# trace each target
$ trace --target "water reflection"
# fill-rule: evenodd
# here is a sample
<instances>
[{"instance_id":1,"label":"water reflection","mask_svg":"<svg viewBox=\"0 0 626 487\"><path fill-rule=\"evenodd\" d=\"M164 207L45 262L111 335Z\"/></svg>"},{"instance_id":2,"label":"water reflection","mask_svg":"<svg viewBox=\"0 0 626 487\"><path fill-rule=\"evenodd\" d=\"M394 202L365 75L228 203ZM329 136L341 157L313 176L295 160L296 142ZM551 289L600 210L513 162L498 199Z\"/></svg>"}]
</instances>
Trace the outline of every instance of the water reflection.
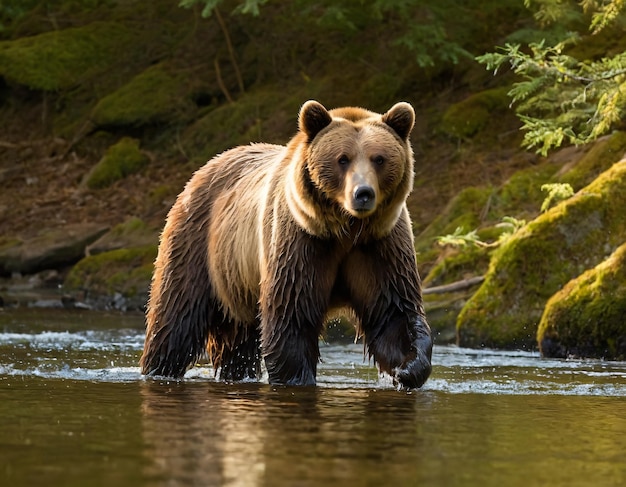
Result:
<instances>
[{"instance_id":1,"label":"water reflection","mask_svg":"<svg viewBox=\"0 0 626 487\"><path fill-rule=\"evenodd\" d=\"M212 384L208 387L197 384L145 382L141 387L144 440L149 458L157 458L146 473L152 478L168 478L187 484L242 486L268 485L268 479L272 479L272 485L318 485L365 477L385 483L384 472L400 461L404 470L414 468L427 445L414 432L417 408L425 415L432 402L429 398L393 391L357 390L325 390L318 388L293 388L251 384L239 385ZM378 465L374 470L366 465Z\"/></svg>"},{"instance_id":2,"label":"water reflection","mask_svg":"<svg viewBox=\"0 0 626 487\"><path fill-rule=\"evenodd\" d=\"M363 346L323 345L318 388L273 387L266 384L216 384L210 367L193 368L182 382L144 380L137 366L144 338L141 321L136 326L112 316L101 322L81 321L74 314L63 320L36 316L27 319L0 314L0 486L23 486L113 485L117 487L212 485L224 486L382 486L444 485L525 487L529 485L574 486L626 486L626 362L544 360L532 353L435 347L433 376L422 390L411 393L394 391L390 381L380 380L374 368L363 359Z\"/></svg>"},{"instance_id":3,"label":"water reflection","mask_svg":"<svg viewBox=\"0 0 626 487\"><path fill-rule=\"evenodd\" d=\"M534 485L625 485L626 469L622 456L626 445L626 401L622 398L534 395L449 394L436 391L422 391L410 394L389 390L364 389L280 388L262 385L185 384L146 383L141 386L143 436L148 463L145 472L148 478L176 485L275 486L416 485L521 486Z\"/></svg>"}]
</instances>

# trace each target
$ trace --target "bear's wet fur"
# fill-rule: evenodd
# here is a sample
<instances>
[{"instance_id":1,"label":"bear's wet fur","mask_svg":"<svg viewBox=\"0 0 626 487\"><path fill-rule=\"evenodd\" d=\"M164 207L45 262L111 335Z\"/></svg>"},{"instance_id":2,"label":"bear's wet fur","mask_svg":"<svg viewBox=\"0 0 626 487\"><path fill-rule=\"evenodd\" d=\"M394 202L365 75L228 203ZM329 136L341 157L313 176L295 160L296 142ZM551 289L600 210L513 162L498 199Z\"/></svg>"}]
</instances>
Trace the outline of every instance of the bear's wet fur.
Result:
<instances>
[{"instance_id":1,"label":"bear's wet fur","mask_svg":"<svg viewBox=\"0 0 626 487\"><path fill-rule=\"evenodd\" d=\"M431 372L431 333L424 314L406 199L413 187L414 161L409 139L416 115L408 103L398 103L382 115L357 107L328 110L316 101L307 101L299 112L299 131L286 146L258 144L234 148L216 156L194 174L168 214L159 248L146 316L147 332L141 364L142 374L179 378L207 352L221 380L234 381L259 378L264 359L271 384L314 385L319 354L318 340L329 312L341 308L350 310L359 337L363 337L370 357L403 388L421 387Z\"/></svg>"}]
</instances>

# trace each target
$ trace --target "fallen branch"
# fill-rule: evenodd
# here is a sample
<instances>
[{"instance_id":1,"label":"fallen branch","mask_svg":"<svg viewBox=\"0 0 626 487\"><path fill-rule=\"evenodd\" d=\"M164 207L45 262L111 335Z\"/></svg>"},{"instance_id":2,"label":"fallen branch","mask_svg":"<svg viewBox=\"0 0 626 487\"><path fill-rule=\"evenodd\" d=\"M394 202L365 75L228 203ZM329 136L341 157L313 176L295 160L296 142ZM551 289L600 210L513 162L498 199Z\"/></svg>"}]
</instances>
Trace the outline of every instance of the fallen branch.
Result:
<instances>
[{"instance_id":1,"label":"fallen branch","mask_svg":"<svg viewBox=\"0 0 626 487\"><path fill-rule=\"evenodd\" d=\"M36 147L48 144L59 145L63 145L66 143L65 140L57 137L52 137L50 138L45 138L41 139L29 140L18 142L9 142L4 140L0 140L0 148L13 149L20 149L30 147Z\"/></svg>"},{"instance_id":2,"label":"fallen branch","mask_svg":"<svg viewBox=\"0 0 626 487\"><path fill-rule=\"evenodd\" d=\"M484 276L477 276L454 282L449 284L422 289L422 295L431 294L440 294L454 292L464 290L475 285L480 283L484 281Z\"/></svg>"},{"instance_id":3,"label":"fallen branch","mask_svg":"<svg viewBox=\"0 0 626 487\"><path fill-rule=\"evenodd\" d=\"M4 141L0 141L0 148L15 149L17 149L23 147L23 145L13 143Z\"/></svg>"}]
</instances>

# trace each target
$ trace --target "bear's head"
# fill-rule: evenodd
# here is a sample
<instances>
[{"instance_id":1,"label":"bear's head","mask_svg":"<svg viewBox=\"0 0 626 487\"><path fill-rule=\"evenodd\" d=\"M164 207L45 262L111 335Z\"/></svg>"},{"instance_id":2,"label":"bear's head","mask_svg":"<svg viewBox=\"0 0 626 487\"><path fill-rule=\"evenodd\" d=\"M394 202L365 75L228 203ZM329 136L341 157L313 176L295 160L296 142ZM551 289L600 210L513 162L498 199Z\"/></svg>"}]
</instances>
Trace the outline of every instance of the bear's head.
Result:
<instances>
[{"instance_id":1,"label":"bear's head","mask_svg":"<svg viewBox=\"0 0 626 487\"><path fill-rule=\"evenodd\" d=\"M304 145L302 154L305 164L300 170L305 172L301 190L309 194L298 198L307 208L301 208L310 216L316 214L316 219L331 219L344 226L346 221L365 220L376 228L375 234L383 234L389 232L399 217L413 183L413 154L409 141L409 135L414 125L415 115L412 105L402 102L396 104L382 115L360 108L351 107L328 110L317 101L308 101L302 106L299 116L299 145Z\"/></svg>"}]
</instances>

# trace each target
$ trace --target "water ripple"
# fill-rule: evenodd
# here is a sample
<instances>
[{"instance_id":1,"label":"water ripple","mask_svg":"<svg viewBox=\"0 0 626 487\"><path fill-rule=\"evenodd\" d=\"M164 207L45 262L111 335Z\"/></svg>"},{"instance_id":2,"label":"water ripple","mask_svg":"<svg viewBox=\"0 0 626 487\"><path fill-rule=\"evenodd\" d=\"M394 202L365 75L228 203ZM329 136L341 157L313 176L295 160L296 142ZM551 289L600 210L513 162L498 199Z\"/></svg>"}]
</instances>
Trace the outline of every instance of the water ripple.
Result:
<instances>
[{"instance_id":1,"label":"water ripple","mask_svg":"<svg viewBox=\"0 0 626 487\"><path fill-rule=\"evenodd\" d=\"M464 349L452 346L435 346L433 358L433 374L422 391L454 394L541 395L619 396L626 397L626 362L610 362L598 360L566 360L542 359L537 352ZM144 332L139 329L109 329L104 330L21 332L5 331L0 334L0 380L15 377L36 377L52 379L107 382L131 382L144 380L137 365L144 342ZM335 344L321 344L322 361L319 366L318 385L322 388L365 388L391 389L395 386L389 377L381 377L373 365L365 356L362 344L341 345ZM208 365L195 367L187 372L184 381L215 381L215 371ZM267 382L266 374L261 382Z\"/></svg>"}]
</instances>

